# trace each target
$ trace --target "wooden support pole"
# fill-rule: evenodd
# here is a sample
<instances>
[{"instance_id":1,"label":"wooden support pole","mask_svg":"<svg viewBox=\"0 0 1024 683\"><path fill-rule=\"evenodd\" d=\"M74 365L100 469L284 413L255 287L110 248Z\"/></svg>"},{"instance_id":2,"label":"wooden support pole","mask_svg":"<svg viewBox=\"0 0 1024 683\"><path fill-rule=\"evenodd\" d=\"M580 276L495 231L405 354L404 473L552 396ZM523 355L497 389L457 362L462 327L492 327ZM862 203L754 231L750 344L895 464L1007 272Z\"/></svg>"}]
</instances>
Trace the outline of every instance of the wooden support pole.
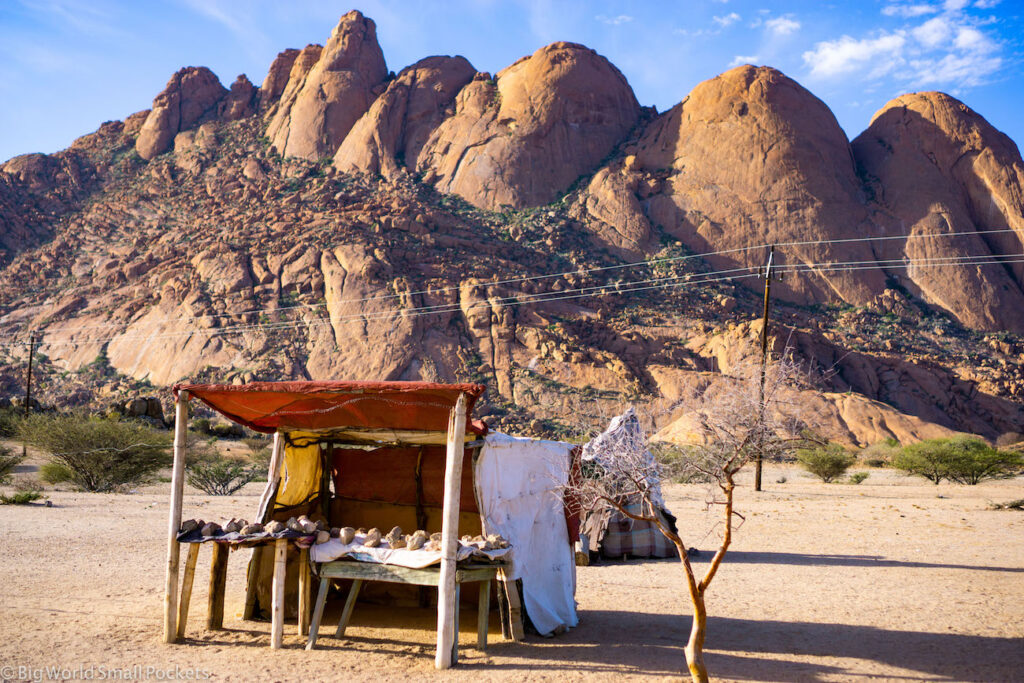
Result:
<instances>
[{"instance_id":1,"label":"wooden support pole","mask_svg":"<svg viewBox=\"0 0 1024 683\"><path fill-rule=\"evenodd\" d=\"M490 580L485 580L480 582L478 608L478 635L477 642L479 650L486 651L488 634L490 602L489 603L491 582Z\"/></svg>"},{"instance_id":2,"label":"wooden support pole","mask_svg":"<svg viewBox=\"0 0 1024 683\"><path fill-rule=\"evenodd\" d=\"M181 522L185 459L187 443L188 403L189 397L187 391L180 391L176 403L176 410L174 444L174 455L168 528L168 551L165 584L164 609L164 642L173 643L177 639L178 583L180 546L177 540L177 534L180 528Z\"/></svg>"},{"instance_id":3,"label":"wooden support pole","mask_svg":"<svg viewBox=\"0 0 1024 683\"><path fill-rule=\"evenodd\" d=\"M306 647L307 652L311 650L315 647L318 636L326 599L329 588L330 580L323 577L320 581Z\"/></svg>"},{"instance_id":4,"label":"wooden support pole","mask_svg":"<svg viewBox=\"0 0 1024 683\"><path fill-rule=\"evenodd\" d=\"M271 648L280 649L283 645L285 587L288 539L277 539L275 543L275 551L272 596Z\"/></svg>"},{"instance_id":5,"label":"wooden support pole","mask_svg":"<svg viewBox=\"0 0 1024 683\"><path fill-rule=\"evenodd\" d=\"M343 637L354 609L363 581L359 579L355 579L352 583L336 630L336 638Z\"/></svg>"},{"instance_id":6,"label":"wooden support pole","mask_svg":"<svg viewBox=\"0 0 1024 683\"><path fill-rule=\"evenodd\" d=\"M447 450L442 518L441 562L438 588L437 637L435 664L437 669L449 669L455 661L452 655L456 637L457 602L456 569L461 486L466 420L466 397L461 393L450 415L447 438Z\"/></svg>"},{"instance_id":7,"label":"wooden support pole","mask_svg":"<svg viewBox=\"0 0 1024 683\"><path fill-rule=\"evenodd\" d=\"M308 635L310 623L310 599L311 575L309 559L309 548L301 548L299 553L298 602L298 632L300 636Z\"/></svg>"},{"instance_id":8,"label":"wooden support pole","mask_svg":"<svg viewBox=\"0 0 1024 683\"><path fill-rule=\"evenodd\" d=\"M260 559L262 555L262 546L254 546L247 567L247 581L245 599L242 616L243 620L251 620L254 618L257 598L260 564Z\"/></svg>"},{"instance_id":9,"label":"wooden support pole","mask_svg":"<svg viewBox=\"0 0 1024 683\"><path fill-rule=\"evenodd\" d=\"M183 575L177 620L176 637L179 640L184 637L187 621L191 596L194 580L194 576L199 550L200 544L196 543L190 543L189 547Z\"/></svg>"},{"instance_id":10,"label":"wooden support pole","mask_svg":"<svg viewBox=\"0 0 1024 683\"><path fill-rule=\"evenodd\" d=\"M219 630L223 628L224 596L226 584L228 556L229 550L226 545L216 542L211 544L213 548L210 571L210 579L208 601L207 630Z\"/></svg>"}]
</instances>

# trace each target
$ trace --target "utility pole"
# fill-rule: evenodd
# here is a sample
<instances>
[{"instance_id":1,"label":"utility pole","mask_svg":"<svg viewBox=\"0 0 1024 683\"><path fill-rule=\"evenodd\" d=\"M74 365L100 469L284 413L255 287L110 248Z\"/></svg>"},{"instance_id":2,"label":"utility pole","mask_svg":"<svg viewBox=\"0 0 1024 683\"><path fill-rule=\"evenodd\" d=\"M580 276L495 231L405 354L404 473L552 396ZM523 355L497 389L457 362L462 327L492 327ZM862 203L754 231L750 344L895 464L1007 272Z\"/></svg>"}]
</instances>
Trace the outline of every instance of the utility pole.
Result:
<instances>
[{"instance_id":1,"label":"utility pole","mask_svg":"<svg viewBox=\"0 0 1024 683\"><path fill-rule=\"evenodd\" d=\"M781 280L782 274L775 275L774 270L774 245L770 245L767 262L765 269L759 269L759 274L763 277L765 282L763 312L763 322L761 334L761 348L762 356L760 376L759 411L758 430L759 428L758 445L756 456L755 479L755 491L762 491L762 476L764 437L763 429L765 406L765 392L766 372L768 356L768 331L770 308L771 284L774 279Z\"/></svg>"},{"instance_id":2,"label":"utility pole","mask_svg":"<svg viewBox=\"0 0 1024 683\"><path fill-rule=\"evenodd\" d=\"M29 347L27 369L26 392L25 398L24 413L25 418L29 417L31 397L32 367L35 344L35 333L31 331L29 341ZM27 443L23 441L23 457L27 455Z\"/></svg>"}]
</instances>

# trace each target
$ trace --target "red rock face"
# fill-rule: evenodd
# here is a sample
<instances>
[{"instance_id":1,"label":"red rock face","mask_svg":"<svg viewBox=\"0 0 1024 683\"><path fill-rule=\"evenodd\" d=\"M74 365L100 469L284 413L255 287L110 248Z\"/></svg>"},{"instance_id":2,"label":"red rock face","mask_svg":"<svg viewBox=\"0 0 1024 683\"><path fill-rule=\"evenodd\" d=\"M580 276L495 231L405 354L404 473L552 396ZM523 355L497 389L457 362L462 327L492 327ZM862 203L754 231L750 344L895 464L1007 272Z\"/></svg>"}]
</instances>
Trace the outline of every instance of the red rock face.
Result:
<instances>
[{"instance_id":1,"label":"red rock face","mask_svg":"<svg viewBox=\"0 0 1024 683\"><path fill-rule=\"evenodd\" d=\"M297 59L268 131L274 149L284 156L295 156L313 160L333 154L354 124L370 107L388 73L376 36L375 23L356 10L342 17L315 64L304 74L302 69L308 61Z\"/></svg>"},{"instance_id":2,"label":"red rock face","mask_svg":"<svg viewBox=\"0 0 1024 683\"><path fill-rule=\"evenodd\" d=\"M334 164L337 169L344 172L382 173L385 177L392 177L400 167L415 169L422 149L430 135L445 118L453 113L455 95L474 78L476 71L465 58L436 56L424 59L403 70L352 129L335 155Z\"/></svg>"},{"instance_id":3,"label":"red rock face","mask_svg":"<svg viewBox=\"0 0 1024 683\"><path fill-rule=\"evenodd\" d=\"M1024 331L1024 264L953 265L939 269L927 266L929 259L1017 254L1024 253L1024 166L1015 144L960 101L942 93L930 92L902 96L885 105L875 116L871 124L852 144L857 160L872 181L879 210L878 221L886 235L908 235L908 240L893 240L880 245L879 258L908 260L912 267L902 271L907 288L952 313L965 324L976 329ZM917 238L916 235L967 233L954 237ZM981 231L1009 229L1015 231L988 235Z\"/></svg>"},{"instance_id":4,"label":"red rock face","mask_svg":"<svg viewBox=\"0 0 1024 683\"><path fill-rule=\"evenodd\" d=\"M656 191L643 200L648 220L699 252L740 249L749 246L866 236L875 229L869 218L846 137L827 106L794 81L772 68L742 66L696 86L689 96L650 125L635 147L635 170L643 177L653 178ZM881 270L861 270L854 273L833 272L822 268L805 275L789 277L777 290L781 296L803 302L845 301L861 305L885 287ZM779 250L779 259L786 264L810 264L840 261L873 261L874 255L868 242L842 245L793 245ZM722 269L765 264L766 249L710 257L711 264Z\"/></svg>"},{"instance_id":5,"label":"red rock face","mask_svg":"<svg viewBox=\"0 0 1024 683\"><path fill-rule=\"evenodd\" d=\"M244 74L243 74L238 76L227 95L218 105L218 118L228 121L235 121L251 115L254 111L254 101L257 90Z\"/></svg>"},{"instance_id":6,"label":"red rock face","mask_svg":"<svg viewBox=\"0 0 1024 683\"><path fill-rule=\"evenodd\" d=\"M458 194L475 205L486 208L539 206L557 199L580 175L592 172L634 126L641 111L626 80L616 68L593 50L571 43L553 43L498 73L496 81L477 79L465 87L457 98L456 113L435 130L419 155L417 167L440 191Z\"/></svg>"},{"instance_id":7,"label":"red rock face","mask_svg":"<svg viewBox=\"0 0 1024 683\"><path fill-rule=\"evenodd\" d=\"M227 93L215 75L205 67L187 67L174 74L163 91L154 100L153 107L141 129L136 144L136 150L142 158L149 160L169 149L175 136L179 131L192 127L218 103Z\"/></svg>"},{"instance_id":8,"label":"red rock face","mask_svg":"<svg viewBox=\"0 0 1024 683\"><path fill-rule=\"evenodd\" d=\"M290 48L279 53L272 63L260 88L260 95L259 108L261 112L273 105L282 95L287 85L292 67L300 53L297 49Z\"/></svg>"}]
</instances>

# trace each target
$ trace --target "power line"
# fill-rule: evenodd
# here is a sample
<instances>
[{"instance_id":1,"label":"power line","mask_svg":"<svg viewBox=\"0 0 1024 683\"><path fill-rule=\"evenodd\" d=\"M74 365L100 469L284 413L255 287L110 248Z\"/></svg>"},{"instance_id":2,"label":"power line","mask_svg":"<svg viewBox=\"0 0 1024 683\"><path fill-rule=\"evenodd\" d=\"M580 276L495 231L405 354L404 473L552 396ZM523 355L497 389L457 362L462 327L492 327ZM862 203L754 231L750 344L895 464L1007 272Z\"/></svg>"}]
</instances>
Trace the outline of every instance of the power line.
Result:
<instances>
[{"instance_id":1,"label":"power line","mask_svg":"<svg viewBox=\"0 0 1024 683\"><path fill-rule=\"evenodd\" d=\"M115 341L145 341L196 336L216 337L256 330L271 331L290 329L311 328L357 321L369 322L394 318L407 318L459 312L463 309L460 302L382 312L353 314L336 318L322 318L310 321L290 321L219 328L192 329L159 335L119 335L103 338L90 338L51 343L50 347L83 345ZM637 292L739 280L758 276L747 268L735 268L695 275L691 274L594 286L557 292L517 295L472 303L469 307L482 306L505 308L531 303L540 303ZM986 256L940 257L909 262L894 259L880 262L890 264L880 266L878 261L828 262L777 266L789 272L852 271L882 268L887 270L935 267L954 265L979 265L1024 263L1024 257L1013 258ZM0 346L15 346L18 342L9 342Z\"/></svg>"},{"instance_id":2,"label":"power line","mask_svg":"<svg viewBox=\"0 0 1024 683\"><path fill-rule=\"evenodd\" d=\"M678 262L768 248L768 243L701 253L647 260L623 264L590 268L583 268L557 273L501 279L477 283L473 287L484 287L544 280L574 275L579 275ZM945 233L929 233L821 240L810 240L776 243L775 247L790 246L824 245L923 238L948 238L961 236L1008 233L1017 233L1014 228L965 231ZM192 316L170 317L142 323L143 327L152 327L166 323L192 321L210 318L234 317L253 314L278 314L284 311L305 310L316 310L327 306L326 302L272 308L263 308L227 313L215 313ZM352 304L429 294L436 294L461 290L460 285L433 289L425 289L402 293L377 295L359 298L336 300L334 304ZM132 324L108 322L82 326L47 327L47 333L69 330L78 331L94 329L112 329ZM0 333L0 338L14 336L19 333Z\"/></svg>"}]
</instances>

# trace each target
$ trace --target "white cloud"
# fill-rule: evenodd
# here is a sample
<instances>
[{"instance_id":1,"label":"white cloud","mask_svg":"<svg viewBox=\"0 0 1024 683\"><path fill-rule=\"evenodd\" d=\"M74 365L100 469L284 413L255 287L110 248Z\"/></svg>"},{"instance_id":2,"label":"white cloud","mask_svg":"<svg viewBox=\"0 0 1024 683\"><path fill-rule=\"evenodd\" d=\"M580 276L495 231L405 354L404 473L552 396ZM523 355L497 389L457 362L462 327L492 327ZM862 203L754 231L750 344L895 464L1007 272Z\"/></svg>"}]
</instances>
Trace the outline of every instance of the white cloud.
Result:
<instances>
[{"instance_id":1,"label":"white cloud","mask_svg":"<svg viewBox=\"0 0 1024 683\"><path fill-rule=\"evenodd\" d=\"M801 27L801 23L788 17L778 17L764 21L768 31L773 34L779 36L784 36L792 34L798 31Z\"/></svg>"},{"instance_id":2,"label":"white cloud","mask_svg":"<svg viewBox=\"0 0 1024 683\"><path fill-rule=\"evenodd\" d=\"M757 55L743 56L745 55L736 55L728 65L730 68L747 64L757 64L760 60Z\"/></svg>"},{"instance_id":3,"label":"white cloud","mask_svg":"<svg viewBox=\"0 0 1024 683\"><path fill-rule=\"evenodd\" d=\"M846 35L836 40L817 43L814 49L803 53L802 57L805 64L811 68L810 76L818 78L830 78L849 74L862 70L869 70L872 76L880 76L894 68L901 58L901 53L906 41L905 36L900 32L872 38L858 40Z\"/></svg>"},{"instance_id":4,"label":"white cloud","mask_svg":"<svg viewBox=\"0 0 1024 683\"><path fill-rule=\"evenodd\" d=\"M988 76L998 71L1002 65L1002 59L976 53L964 55L947 54L938 59L912 60L909 65L914 71L912 83L916 87L935 86L974 87L985 83Z\"/></svg>"},{"instance_id":5,"label":"white cloud","mask_svg":"<svg viewBox=\"0 0 1024 683\"><path fill-rule=\"evenodd\" d=\"M956 47L962 50L974 52L991 52L997 49L998 46L987 36L978 29L971 27L959 27L954 43Z\"/></svg>"},{"instance_id":6,"label":"white cloud","mask_svg":"<svg viewBox=\"0 0 1024 683\"><path fill-rule=\"evenodd\" d=\"M939 8L933 5L925 4L911 4L903 5L897 4L885 6L882 10L882 14L888 16L897 16L907 18L913 18L939 12Z\"/></svg>"},{"instance_id":7,"label":"white cloud","mask_svg":"<svg viewBox=\"0 0 1024 683\"><path fill-rule=\"evenodd\" d=\"M633 21L633 16L622 14L614 17L610 17L603 15L599 15L595 17L596 20L609 25L619 25Z\"/></svg>"},{"instance_id":8,"label":"white cloud","mask_svg":"<svg viewBox=\"0 0 1024 683\"><path fill-rule=\"evenodd\" d=\"M737 12L732 12L724 16L714 16L713 21L724 28L742 19L742 18Z\"/></svg>"},{"instance_id":9,"label":"white cloud","mask_svg":"<svg viewBox=\"0 0 1024 683\"><path fill-rule=\"evenodd\" d=\"M949 20L944 17L936 17L914 28L911 32L915 39L927 48L936 48L950 43L953 35L953 28Z\"/></svg>"},{"instance_id":10,"label":"white cloud","mask_svg":"<svg viewBox=\"0 0 1024 683\"><path fill-rule=\"evenodd\" d=\"M1007 64L1000 54L1002 46L995 28L988 28L989 22L971 13L971 8L986 8L999 0L937 0L931 3L890 3L881 10L884 15L901 17L908 20L900 30L876 32L869 37L859 39L846 35L834 40L820 42L803 54L803 60L812 78L824 79L855 78L865 84L887 77L884 83L900 88L940 87L954 91L983 84Z\"/></svg>"},{"instance_id":11,"label":"white cloud","mask_svg":"<svg viewBox=\"0 0 1024 683\"><path fill-rule=\"evenodd\" d=\"M974 6L979 9L990 9L994 7L999 4L1001 0L976 0Z\"/></svg>"}]
</instances>

